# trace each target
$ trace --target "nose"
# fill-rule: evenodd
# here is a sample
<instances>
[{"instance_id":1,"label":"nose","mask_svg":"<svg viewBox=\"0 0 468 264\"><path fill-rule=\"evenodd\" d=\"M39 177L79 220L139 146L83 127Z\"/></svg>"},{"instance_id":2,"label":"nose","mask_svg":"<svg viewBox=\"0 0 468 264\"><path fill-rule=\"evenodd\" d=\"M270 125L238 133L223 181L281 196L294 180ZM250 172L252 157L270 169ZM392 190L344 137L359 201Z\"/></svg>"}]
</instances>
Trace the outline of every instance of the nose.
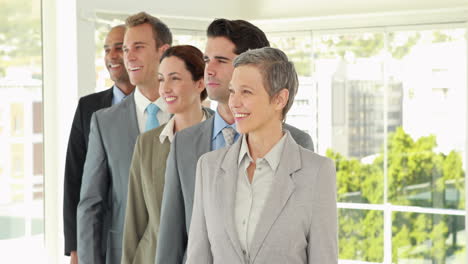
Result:
<instances>
[{"instance_id":1,"label":"nose","mask_svg":"<svg viewBox=\"0 0 468 264\"><path fill-rule=\"evenodd\" d=\"M233 110L239 107L241 103L239 99L238 93L232 92L231 91L229 98L229 105L231 110Z\"/></svg>"},{"instance_id":2,"label":"nose","mask_svg":"<svg viewBox=\"0 0 468 264\"><path fill-rule=\"evenodd\" d=\"M127 61L131 61L135 59L134 52L133 54L132 48L129 48L125 53L124 57Z\"/></svg>"},{"instance_id":3,"label":"nose","mask_svg":"<svg viewBox=\"0 0 468 264\"><path fill-rule=\"evenodd\" d=\"M112 48L109 53L109 58L112 59L117 59L119 54L117 50L114 48Z\"/></svg>"},{"instance_id":4,"label":"nose","mask_svg":"<svg viewBox=\"0 0 468 264\"><path fill-rule=\"evenodd\" d=\"M169 84L168 86L166 81L160 81L159 85L159 89L160 95L166 94L170 92L171 91L170 86Z\"/></svg>"},{"instance_id":5,"label":"nose","mask_svg":"<svg viewBox=\"0 0 468 264\"><path fill-rule=\"evenodd\" d=\"M215 76L216 74L216 70L215 72L214 66L212 61L207 61L205 67L205 71L206 75L211 76Z\"/></svg>"}]
</instances>

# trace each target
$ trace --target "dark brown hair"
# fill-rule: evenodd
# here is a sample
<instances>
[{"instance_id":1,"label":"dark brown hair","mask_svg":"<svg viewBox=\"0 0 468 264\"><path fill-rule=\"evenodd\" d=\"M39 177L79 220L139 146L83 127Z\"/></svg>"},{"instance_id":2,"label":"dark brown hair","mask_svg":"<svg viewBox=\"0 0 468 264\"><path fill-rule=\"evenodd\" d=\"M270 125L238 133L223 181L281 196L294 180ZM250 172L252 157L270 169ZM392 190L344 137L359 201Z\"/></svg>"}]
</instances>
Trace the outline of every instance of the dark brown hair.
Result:
<instances>
[{"instance_id":1,"label":"dark brown hair","mask_svg":"<svg viewBox=\"0 0 468 264\"><path fill-rule=\"evenodd\" d=\"M161 57L160 62L165 58L172 57L172 56L176 57L180 59L184 62L186 68L191 74L193 81L198 81L204 77L204 71L205 63L203 57L203 53L197 48L193 46L189 45L179 45L168 48ZM200 97L201 101L205 100L208 95L206 89L201 92Z\"/></svg>"},{"instance_id":2,"label":"dark brown hair","mask_svg":"<svg viewBox=\"0 0 468 264\"><path fill-rule=\"evenodd\" d=\"M260 29L251 23L244 20L215 19L209 26L207 30L207 37L224 37L230 40L234 44L236 48L233 52L238 55L250 49L255 49L265 47L269 47L270 44L264 32Z\"/></svg>"}]
</instances>

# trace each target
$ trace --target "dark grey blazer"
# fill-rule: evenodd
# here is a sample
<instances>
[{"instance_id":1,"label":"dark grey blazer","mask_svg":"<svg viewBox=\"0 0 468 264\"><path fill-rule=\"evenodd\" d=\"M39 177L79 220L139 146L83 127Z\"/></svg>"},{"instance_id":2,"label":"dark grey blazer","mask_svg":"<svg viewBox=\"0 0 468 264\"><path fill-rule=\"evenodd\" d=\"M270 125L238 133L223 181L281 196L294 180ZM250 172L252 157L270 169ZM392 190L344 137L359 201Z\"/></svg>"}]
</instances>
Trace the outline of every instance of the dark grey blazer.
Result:
<instances>
[{"instance_id":1,"label":"dark grey blazer","mask_svg":"<svg viewBox=\"0 0 468 264\"><path fill-rule=\"evenodd\" d=\"M79 202L83 171L88 145L88 137L90 129L91 117L93 113L100 109L112 106L113 91L113 87L104 91L88 95L80 98L75 113L70 133L67 150L65 167L64 180L63 213L64 229L65 255L70 255L71 251L77 251L77 207Z\"/></svg>"},{"instance_id":2,"label":"dark grey blazer","mask_svg":"<svg viewBox=\"0 0 468 264\"><path fill-rule=\"evenodd\" d=\"M184 263L192 212L195 184L195 175L197 162L200 157L211 150L211 143L214 121L213 117L201 123L177 133L172 143L167 161L161 215L159 235L157 244L158 244L155 263L159 264L176 263ZM313 150L313 145L310 136L297 128L284 124L284 129L288 130L297 143L307 149Z\"/></svg>"},{"instance_id":3,"label":"dark grey blazer","mask_svg":"<svg viewBox=\"0 0 468 264\"><path fill-rule=\"evenodd\" d=\"M98 111L92 116L91 127L89 138L89 146L85 162L81 192L77 215L78 227L78 255L80 264L97 264L104 263L111 264L120 263L122 250L122 239L128 188L129 170L136 139L139 134L135 105L134 95L133 93L122 102L109 108Z\"/></svg>"}]
</instances>

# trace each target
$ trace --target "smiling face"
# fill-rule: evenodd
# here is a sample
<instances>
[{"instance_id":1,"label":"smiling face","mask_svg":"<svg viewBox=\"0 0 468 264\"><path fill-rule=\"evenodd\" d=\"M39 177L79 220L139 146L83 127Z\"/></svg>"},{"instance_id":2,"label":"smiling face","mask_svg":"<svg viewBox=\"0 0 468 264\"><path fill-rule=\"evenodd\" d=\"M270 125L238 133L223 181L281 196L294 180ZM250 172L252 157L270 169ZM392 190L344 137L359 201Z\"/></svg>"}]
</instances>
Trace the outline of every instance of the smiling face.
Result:
<instances>
[{"instance_id":1,"label":"smiling face","mask_svg":"<svg viewBox=\"0 0 468 264\"><path fill-rule=\"evenodd\" d=\"M116 83L128 82L129 78L128 74L125 68L123 58L123 49L122 49L125 32L125 27L122 26L118 27L114 27L108 34L105 40L104 48L105 54L104 58L106 67L109 72L111 79Z\"/></svg>"},{"instance_id":2,"label":"smiling face","mask_svg":"<svg viewBox=\"0 0 468 264\"><path fill-rule=\"evenodd\" d=\"M205 82L209 98L223 104L227 104L229 99L229 86L234 68L232 62L238 56L234 53L235 45L230 40L224 37L209 37L207 41L204 57L205 63Z\"/></svg>"},{"instance_id":3,"label":"smiling face","mask_svg":"<svg viewBox=\"0 0 468 264\"><path fill-rule=\"evenodd\" d=\"M174 56L163 58L159 70L159 94L167 103L168 109L167 107L168 112L175 114L183 112L189 109L195 104L200 104L200 94L204 89L204 84L203 79L196 81L194 81L191 74L187 69L184 61Z\"/></svg>"},{"instance_id":4,"label":"smiling face","mask_svg":"<svg viewBox=\"0 0 468 264\"><path fill-rule=\"evenodd\" d=\"M258 68L252 65L245 65L235 68L231 81L229 102L229 106L234 116L238 132L245 134L255 132L267 131L274 127L277 127L278 122L281 123L281 112L285 103L284 98L287 102L287 91L283 90L271 99L264 85L262 75Z\"/></svg>"},{"instance_id":5,"label":"smiling face","mask_svg":"<svg viewBox=\"0 0 468 264\"><path fill-rule=\"evenodd\" d=\"M157 48L156 42L150 24L142 24L127 29L124 39L124 60L126 68L132 84L139 86L151 85L155 82L157 82L157 75L160 57L164 49L163 47Z\"/></svg>"}]
</instances>

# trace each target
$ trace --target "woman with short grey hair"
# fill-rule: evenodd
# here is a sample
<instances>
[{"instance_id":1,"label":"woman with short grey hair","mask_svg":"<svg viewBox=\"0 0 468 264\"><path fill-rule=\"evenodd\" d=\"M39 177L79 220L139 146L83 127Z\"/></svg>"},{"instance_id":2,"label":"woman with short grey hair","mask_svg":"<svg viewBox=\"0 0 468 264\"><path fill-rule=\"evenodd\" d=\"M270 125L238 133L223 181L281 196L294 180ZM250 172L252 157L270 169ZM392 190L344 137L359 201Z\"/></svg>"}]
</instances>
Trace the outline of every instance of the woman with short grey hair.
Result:
<instances>
[{"instance_id":1,"label":"woman with short grey hair","mask_svg":"<svg viewBox=\"0 0 468 264\"><path fill-rule=\"evenodd\" d=\"M229 106L235 118L237 129L243 135L237 142L228 147L207 153L199 159L197 167L195 195L188 246L187 264L210 263L311 263L325 264L338 262L337 232L336 173L333 161L299 146L282 125L288 111L291 107L298 88L298 78L293 65L282 51L274 48L264 48L248 51L238 56L234 62L235 69L231 80Z\"/></svg>"}]
</instances>

